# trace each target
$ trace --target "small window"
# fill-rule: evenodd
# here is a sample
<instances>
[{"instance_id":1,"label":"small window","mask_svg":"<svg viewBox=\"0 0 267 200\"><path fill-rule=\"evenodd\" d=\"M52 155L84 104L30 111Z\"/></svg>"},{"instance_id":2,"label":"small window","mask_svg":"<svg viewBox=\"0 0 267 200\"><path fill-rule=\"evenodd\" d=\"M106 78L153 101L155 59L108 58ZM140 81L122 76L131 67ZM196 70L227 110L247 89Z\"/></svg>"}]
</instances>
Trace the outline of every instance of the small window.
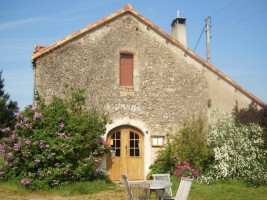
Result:
<instances>
[{"instance_id":1,"label":"small window","mask_svg":"<svg viewBox=\"0 0 267 200\"><path fill-rule=\"evenodd\" d=\"M120 86L133 86L133 54L127 53L121 53L120 56Z\"/></svg>"},{"instance_id":2,"label":"small window","mask_svg":"<svg viewBox=\"0 0 267 200\"><path fill-rule=\"evenodd\" d=\"M152 136L152 146L155 147L159 147L163 146L164 142L164 136Z\"/></svg>"}]
</instances>

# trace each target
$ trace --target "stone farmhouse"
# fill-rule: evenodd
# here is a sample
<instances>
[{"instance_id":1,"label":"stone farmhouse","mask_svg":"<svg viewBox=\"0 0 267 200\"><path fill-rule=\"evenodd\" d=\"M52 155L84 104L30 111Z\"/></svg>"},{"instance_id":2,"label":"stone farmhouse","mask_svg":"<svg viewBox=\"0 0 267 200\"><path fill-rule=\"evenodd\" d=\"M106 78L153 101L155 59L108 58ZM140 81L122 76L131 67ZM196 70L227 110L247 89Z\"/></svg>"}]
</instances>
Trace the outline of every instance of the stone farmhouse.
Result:
<instances>
[{"instance_id":1,"label":"stone farmhouse","mask_svg":"<svg viewBox=\"0 0 267 200\"><path fill-rule=\"evenodd\" d=\"M85 88L88 109L92 104L99 110L109 113L112 123L107 125L107 129L103 137L112 146L114 151L103 157L101 165L110 172L110 180L119 180L121 174L126 173L130 180L144 179L149 170L149 166L153 163L156 153L164 143L165 136L178 128L184 120L194 115L205 114L208 118L212 111L217 109L221 112L231 112L237 102L240 107L246 107L253 101L260 107L265 105L262 101L243 88L231 79L187 48L186 39L185 18L175 18L171 25L172 31L171 36L133 9L129 3L124 8L92 24L87 26L55 43L49 46L36 46L32 58L34 77L34 88L46 102L50 102L53 95L62 96L65 82L74 88Z\"/></svg>"}]
</instances>

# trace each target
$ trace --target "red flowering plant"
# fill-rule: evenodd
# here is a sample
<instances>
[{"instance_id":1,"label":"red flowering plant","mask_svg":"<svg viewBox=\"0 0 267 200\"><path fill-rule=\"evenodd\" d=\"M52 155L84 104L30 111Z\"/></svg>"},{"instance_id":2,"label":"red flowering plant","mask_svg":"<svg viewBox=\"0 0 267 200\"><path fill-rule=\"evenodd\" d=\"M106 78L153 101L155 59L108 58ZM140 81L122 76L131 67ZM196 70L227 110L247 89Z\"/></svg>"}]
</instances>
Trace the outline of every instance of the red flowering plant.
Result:
<instances>
[{"instance_id":1,"label":"red flowering plant","mask_svg":"<svg viewBox=\"0 0 267 200\"><path fill-rule=\"evenodd\" d=\"M108 143L105 141L99 141L95 140L92 146L93 148L93 155L98 156L100 156L104 154L109 152L110 151L110 147Z\"/></svg>"},{"instance_id":2,"label":"red flowering plant","mask_svg":"<svg viewBox=\"0 0 267 200\"><path fill-rule=\"evenodd\" d=\"M198 177L199 172L191 168L188 163L183 164L185 165L178 165L177 169L174 171L174 175L175 175L180 179L182 177L189 177L191 178Z\"/></svg>"}]
</instances>

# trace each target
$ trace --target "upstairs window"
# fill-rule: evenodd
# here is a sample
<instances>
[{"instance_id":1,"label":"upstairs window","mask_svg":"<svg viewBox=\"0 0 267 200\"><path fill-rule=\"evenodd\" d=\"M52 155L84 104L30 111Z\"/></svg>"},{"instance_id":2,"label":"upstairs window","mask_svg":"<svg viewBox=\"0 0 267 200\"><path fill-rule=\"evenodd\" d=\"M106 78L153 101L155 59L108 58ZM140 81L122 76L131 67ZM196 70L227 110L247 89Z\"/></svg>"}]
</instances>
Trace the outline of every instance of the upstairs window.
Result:
<instances>
[{"instance_id":1,"label":"upstairs window","mask_svg":"<svg viewBox=\"0 0 267 200\"><path fill-rule=\"evenodd\" d=\"M133 86L133 54L129 53L121 53L120 56L120 86Z\"/></svg>"}]
</instances>

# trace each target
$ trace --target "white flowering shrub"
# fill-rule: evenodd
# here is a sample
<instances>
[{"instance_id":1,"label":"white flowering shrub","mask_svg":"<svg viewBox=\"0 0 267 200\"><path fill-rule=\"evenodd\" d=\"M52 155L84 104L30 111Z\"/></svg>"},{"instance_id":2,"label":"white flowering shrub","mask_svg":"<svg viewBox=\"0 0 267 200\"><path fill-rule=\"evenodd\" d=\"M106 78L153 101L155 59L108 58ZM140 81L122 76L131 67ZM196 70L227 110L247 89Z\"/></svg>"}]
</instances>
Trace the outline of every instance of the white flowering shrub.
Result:
<instances>
[{"instance_id":1,"label":"white flowering shrub","mask_svg":"<svg viewBox=\"0 0 267 200\"><path fill-rule=\"evenodd\" d=\"M256 186L267 183L267 172L266 157L267 153L264 150L264 142L262 138L262 132L261 128L257 125L253 124L247 125L241 125L237 126L235 123L235 120L233 116L229 114L226 114L220 118L212 125L208 135L208 146L212 151L214 158L213 162L210 167L209 171L205 175L200 178L201 182L210 183L218 179L225 179L230 178L237 179L241 179L250 184Z\"/></svg>"}]
</instances>

